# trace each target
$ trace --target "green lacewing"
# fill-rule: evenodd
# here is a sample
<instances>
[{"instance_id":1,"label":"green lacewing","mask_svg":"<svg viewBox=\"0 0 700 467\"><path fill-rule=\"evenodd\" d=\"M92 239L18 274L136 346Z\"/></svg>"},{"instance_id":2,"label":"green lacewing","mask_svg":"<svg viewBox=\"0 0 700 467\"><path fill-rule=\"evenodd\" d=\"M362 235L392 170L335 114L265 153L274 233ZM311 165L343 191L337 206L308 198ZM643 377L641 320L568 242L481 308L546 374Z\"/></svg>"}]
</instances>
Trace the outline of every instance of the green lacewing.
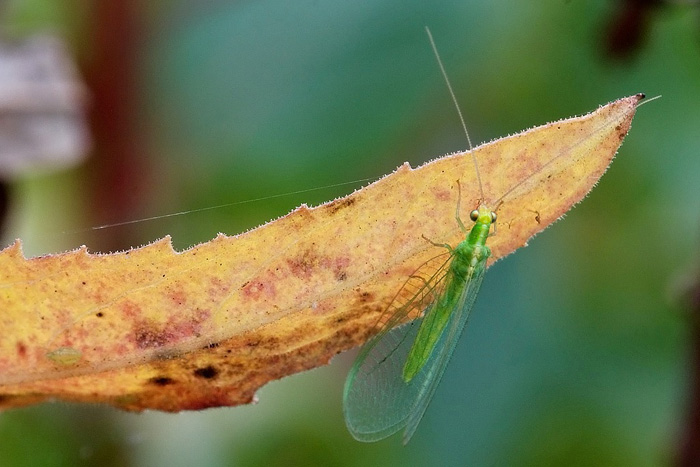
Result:
<instances>
[{"instance_id":1,"label":"green lacewing","mask_svg":"<svg viewBox=\"0 0 700 467\"><path fill-rule=\"evenodd\" d=\"M481 286L490 252L486 243L491 227L496 221L496 213L483 204L469 214L474 224L469 231L459 216L461 191L458 190L456 221L466 238L455 247L445 244L434 244L448 251L427 262L410 276L381 317L375 328L376 332L361 350L347 378L344 393L344 413L348 429L357 440L369 442L380 440L404 428L403 443L407 443L415 432L439 383L467 321ZM457 110L471 149L472 145L461 112L429 29L426 27L431 45ZM482 200L485 199L477 162L473 155ZM400 325L417 312L421 316L416 320Z\"/></svg>"}]
</instances>

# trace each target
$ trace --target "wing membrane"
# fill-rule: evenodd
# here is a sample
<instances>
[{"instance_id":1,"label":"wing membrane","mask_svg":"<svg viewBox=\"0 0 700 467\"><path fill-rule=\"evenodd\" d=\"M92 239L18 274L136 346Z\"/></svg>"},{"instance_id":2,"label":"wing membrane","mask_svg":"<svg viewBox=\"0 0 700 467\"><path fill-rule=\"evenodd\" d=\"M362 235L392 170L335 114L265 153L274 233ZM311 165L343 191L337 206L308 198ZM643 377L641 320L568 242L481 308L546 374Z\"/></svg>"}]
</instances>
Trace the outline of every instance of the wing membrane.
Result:
<instances>
[{"instance_id":1,"label":"wing membrane","mask_svg":"<svg viewBox=\"0 0 700 467\"><path fill-rule=\"evenodd\" d=\"M444 289L447 270L453 255L447 252L432 258L421 265L404 283L381 316L375 325L373 338L364 346L361 352L369 351L373 343L378 341L399 324L411 319L419 318L423 313L441 294Z\"/></svg>"},{"instance_id":2,"label":"wing membrane","mask_svg":"<svg viewBox=\"0 0 700 467\"><path fill-rule=\"evenodd\" d=\"M407 444L413 435L429 404L437 388L467 322L474 304L483 280L485 269L485 261L476 267L472 277L468 279L457 306L451 315L444 331L436 344L428 361L416 377L421 379L420 389L416 391L414 402L406 422L406 427L403 437L403 444Z\"/></svg>"},{"instance_id":3,"label":"wing membrane","mask_svg":"<svg viewBox=\"0 0 700 467\"><path fill-rule=\"evenodd\" d=\"M430 313L433 305L443 292L449 277L448 270L452 255L443 260L446 254L429 261L408 279L379 321L377 334L363 347L347 379L344 394L344 410L348 428L355 438L362 441L374 441L385 438L406 426L404 444L412 436L432 397L469 315L483 277L484 264L477 266L473 275L467 279L456 310L452 314L428 361L410 382L406 383L402 377L403 367L421 322L423 318L395 327L417 312ZM435 261L441 261L441 265L435 269Z\"/></svg>"}]
</instances>

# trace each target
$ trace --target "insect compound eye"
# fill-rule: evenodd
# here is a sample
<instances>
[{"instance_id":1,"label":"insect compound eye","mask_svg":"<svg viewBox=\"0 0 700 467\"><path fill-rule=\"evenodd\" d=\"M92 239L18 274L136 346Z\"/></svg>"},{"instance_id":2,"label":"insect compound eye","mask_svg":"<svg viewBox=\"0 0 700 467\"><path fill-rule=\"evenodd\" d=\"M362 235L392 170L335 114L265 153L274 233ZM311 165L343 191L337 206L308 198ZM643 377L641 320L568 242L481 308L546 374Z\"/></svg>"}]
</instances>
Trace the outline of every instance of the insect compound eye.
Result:
<instances>
[{"instance_id":1,"label":"insect compound eye","mask_svg":"<svg viewBox=\"0 0 700 467\"><path fill-rule=\"evenodd\" d=\"M494 223L495 223L497 219L497 215L496 213L492 211L491 214L491 222Z\"/></svg>"},{"instance_id":2,"label":"insect compound eye","mask_svg":"<svg viewBox=\"0 0 700 467\"><path fill-rule=\"evenodd\" d=\"M472 210L470 214L470 219L475 222L478 220L479 212L478 210Z\"/></svg>"}]
</instances>

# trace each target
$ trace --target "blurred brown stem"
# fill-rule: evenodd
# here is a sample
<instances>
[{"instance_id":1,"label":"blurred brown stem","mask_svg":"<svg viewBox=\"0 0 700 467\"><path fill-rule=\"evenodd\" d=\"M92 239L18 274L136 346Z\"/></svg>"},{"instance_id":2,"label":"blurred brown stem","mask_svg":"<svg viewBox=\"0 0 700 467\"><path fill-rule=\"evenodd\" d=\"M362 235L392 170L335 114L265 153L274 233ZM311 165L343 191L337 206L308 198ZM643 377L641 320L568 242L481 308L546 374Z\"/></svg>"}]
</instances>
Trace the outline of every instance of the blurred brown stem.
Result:
<instances>
[{"instance_id":1,"label":"blurred brown stem","mask_svg":"<svg viewBox=\"0 0 700 467\"><path fill-rule=\"evenodd\" d=\"M681 436L676 465L682 467L700 466L700 273L696 273L693 283L687 292L687 302L689 306L689 317L691 345L689 362L690 366L690 372L688 398L688 404L684 426L682 426Z\"/></svg>"},{"instance_id":2,"label":"blurred brown stem","mask_svg":"<svg viewBox=\"0 0 700 467\"><path fill-rule=\"evenodd\" d=\"M137 106L136 58L141 42L138 3L115 0L106 0L95 4L93 55L86 74L88 84L93 95L92 121L95 143L95 156L92 162L94 181L92 187L96 218L92 222L100 224L132 219L136 208L141 205L146 189L148 174L141 142L142 138L137 123ZM112 251L127 248L133 244L128 229L116 231L101 231L96 243L99 251Z\"/></svg>"}]
</instances>

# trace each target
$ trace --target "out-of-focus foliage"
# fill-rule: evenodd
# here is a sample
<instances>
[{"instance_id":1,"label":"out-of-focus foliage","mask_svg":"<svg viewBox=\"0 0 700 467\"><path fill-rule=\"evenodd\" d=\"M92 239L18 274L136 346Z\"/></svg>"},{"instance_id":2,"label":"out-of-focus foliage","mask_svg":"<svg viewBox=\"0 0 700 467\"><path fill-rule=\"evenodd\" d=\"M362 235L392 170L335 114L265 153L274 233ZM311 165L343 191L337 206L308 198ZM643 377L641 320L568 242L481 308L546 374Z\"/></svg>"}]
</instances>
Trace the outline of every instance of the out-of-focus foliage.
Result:
<instances>
[{"instance_id":1,"label":"out-of-focus foliage","mask_svg":"<svg viewBox=\"0 0 700 467\"><path fill-rule=\"evenodd\" d=\"M148 190L132 190L132 178L121 179L121 191L139 194L138 211L107 219L81 215L102 209L90 180L100 163L100 144L120 142L99 140L90 169L24 181L13 186L14 213L6 241L22 236L27 254L61 251L84 243L96 249L106 234L126 242L109 248L128 248L171 233L178 249L212 238L217 232L236 233L283 214L302 202L313 204L350 192L353 186L342 186L134 225L125 235L114 229L69 235L60 233L88 226L308 189L384 174L406 160L414 164L467 146L422 28L431 26L475 141L490 140L536 124L588 110L613 98L638 92L665 97L639 110L631 133L614 164L595 191L565 219L489 271L469 325L432 404L411 444L404 449L397 438L374 445L356 444L345 431L341 411L341 385L353 356L341 356L329 367L280 381L261 391L259 406L177 415L147 414L139 416L53 404L0 414L0 457L8 466L42 463L48 451L56 466L111 458L115 464L282 465L295 464L366 465L370 460L385 465L515 465L661 465L673 457L683 425L686 380L685 318L673 295L677 280L697 259L700 226L698 108L700 53L696 10L669 5L654 11L639 50L624 62L613 61L602 44L615 7L609 2L371 2L144 2L130 2L139 32L134 47L132 131L139 137L138 160L146 169ZM96 2L8 2L3 20L15 34L28 34L46 26L65 32L86 71L97 58L101 16Z\"/></svg>"}]
</instances>

